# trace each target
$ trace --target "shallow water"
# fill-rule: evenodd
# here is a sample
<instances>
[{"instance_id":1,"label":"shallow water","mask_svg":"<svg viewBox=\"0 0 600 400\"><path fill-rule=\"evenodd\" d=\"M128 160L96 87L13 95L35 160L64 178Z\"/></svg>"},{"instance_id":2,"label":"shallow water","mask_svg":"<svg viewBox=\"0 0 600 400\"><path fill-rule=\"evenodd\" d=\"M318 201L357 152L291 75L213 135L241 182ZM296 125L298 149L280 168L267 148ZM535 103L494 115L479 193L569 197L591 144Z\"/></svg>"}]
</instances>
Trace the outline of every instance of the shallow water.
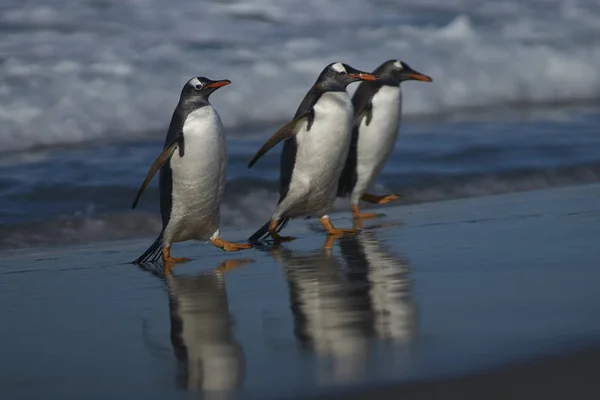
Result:
<instances>
[{"instance_id":1,"label":"shallow water","mask_svg":"<svg viewBox=\"0 0 600 400\"><path fill-rule=\"evenodd\" d=\"M294 223L288 229L300 239L277 249L253 249L232 257L209 246L187 243L174 247L174 254L191 256L193 260L165 274L160 267L139 268L127 263L149 244L145 241L123 241L36 252L7 251L0 262L0 354L0 391L8 398L106 398L107 394L136 398L175 398L189 391L201 391L209 398L295 398L348 388L466 373L549 352L560 352L595 341L600 333L597 261L600 255L596 240L600 233L599 185L594 185L386 208L387 218L368 223L357 237L337 240L331 252L321 248L326 238L314 224ZM226 231L234 240L247 236L248 230ZM334 217L341 227L349 223L343 214ZM237 266L230 260L254 260Z\"/></svg>"},{"instance_id":2,"label":"shallow water","mask_svg":"<svg viewBox=\"0 0 600 400\"><path fill-rule=\"evenodd\" d=\"M405 122L394 151L373 190L380 193L396 191L404 195L399 204L405 204L593 182L600 181L600 137L597 130L600 118L597 111L580 108L561 108L518 113L513 111L484 116L479 120L472 114L459 119ZM135 210L131 210L131 203L150 165L162 148L162 133L158 140L108 143L79 147L18 153L0 158L0 249L23 248L156 236L160 230L157 179L152 182ZM277 189L280 147L275 148L249 170L246 165L267 136L275 130L275 126L257 130L233 131L228 137L229 146L228 179L222 210L222 223L225 228L258 228L269 218L278 198ZM349 210L348 202L340 199L334 206L334 210Z\"/></svg>"}]
</instances>

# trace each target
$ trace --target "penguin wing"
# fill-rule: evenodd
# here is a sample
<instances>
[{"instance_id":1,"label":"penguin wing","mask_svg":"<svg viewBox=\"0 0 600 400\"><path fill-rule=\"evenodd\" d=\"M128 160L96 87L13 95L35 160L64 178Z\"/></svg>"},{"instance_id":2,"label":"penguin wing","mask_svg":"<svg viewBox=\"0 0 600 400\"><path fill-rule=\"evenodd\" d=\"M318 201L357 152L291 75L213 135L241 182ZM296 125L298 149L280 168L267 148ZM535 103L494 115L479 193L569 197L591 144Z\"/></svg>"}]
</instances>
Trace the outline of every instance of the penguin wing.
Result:
<instances>
[{"instance_id":1,"label":"penguin wing","mask_svg":"<svg viewBox=\"0 0 600 400\"><path fill-rule=\"evenodd\" d=\"M370 124L372 117L372 106L373 108L372 100L373 98L381 88L381 83L377 81L362 81L359 85L352 98L352 101L354 109L354 124L359 128L363 118L366 118L366 125ZM377 69L372 73L376 74L378 70Z\"/></svg>"},{"instance_id":2,"label":"penguin wing","mask_svg":"<svg viewBox=\"0 0 600 400\"><path fill-rule=\"evenodd\" d=\"M355 124L356 128L360 127L363 118L366 118L366 125L368 126L371 121L372 117L372 104L369 100L369 102L359 109L355 110L354 126Z\"/></svg>"},{"instance_id":3,"label":"penguin wing","mask_svg":"<svg viewBox=\"0 0 600 400\"><path fill-rule=\"evenodd\" d=\"M311 112L307 112L296 118L291 121L287 124L281 128L274 134L265 143L256 153L252 159L249 163L248 168L250 168L266 153L272 148L280 142L284 140L289 139L293 137L297 134L299 128L305 120L310 125L311 117Z\"/></svg>"},{"instance_id":4,"label":"penguin wing","mask_svg":"<svg viewBox=\"0 0 600 400\"><path fill-rule=\"evenodd\" d=\"M153 177L160 168L170 159L178 145L179 147L179 154L181 157L184 155L184 151L183 132L179 132L176 136L164 149L154 162L151 167L136 196L132 205L132 209L135 208L143 192L146 188Z\"/></svg>"}]
</instances>

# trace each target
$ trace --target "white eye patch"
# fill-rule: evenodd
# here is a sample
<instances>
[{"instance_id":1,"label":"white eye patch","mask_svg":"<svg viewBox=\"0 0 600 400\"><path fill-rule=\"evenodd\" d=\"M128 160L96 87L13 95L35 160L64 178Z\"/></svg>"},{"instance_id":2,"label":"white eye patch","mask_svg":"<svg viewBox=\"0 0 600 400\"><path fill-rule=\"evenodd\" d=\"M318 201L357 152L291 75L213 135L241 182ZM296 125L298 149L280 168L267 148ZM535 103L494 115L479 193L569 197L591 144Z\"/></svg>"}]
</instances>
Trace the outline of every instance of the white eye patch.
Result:
<instances>
[{"instance_id":1,"label":"white eye patch","mask_svg":"<svg viewBox=\"0 0 600 400\"><path fill-rule=\"evenodd\" d=\"M330 67L334 70L339 73L345 73L347 72L343 64L338 62L334 64Z\"/></svg>"},{"instance_id":2,"label":"white eye patch","mask_svg":"<svg viewBox=\"0 0 600 400\"><path fill-rule=\"evenodd\" d=\"M394 67L395 67L401 70L403 69L403 67L400 61L395 61L394 63Z\"/></svg>"},{"instance_id":3,"label":"white eye patch","mask_svg":"<svg viewBox=\"0 0 600 400\"><path fill-rule=\"evenodd\" d=\"M203 86L202 82L197 78L193 78L187 83L190 85L195 88L199 85L201 87Z\"/></svg>"}]
</instances>

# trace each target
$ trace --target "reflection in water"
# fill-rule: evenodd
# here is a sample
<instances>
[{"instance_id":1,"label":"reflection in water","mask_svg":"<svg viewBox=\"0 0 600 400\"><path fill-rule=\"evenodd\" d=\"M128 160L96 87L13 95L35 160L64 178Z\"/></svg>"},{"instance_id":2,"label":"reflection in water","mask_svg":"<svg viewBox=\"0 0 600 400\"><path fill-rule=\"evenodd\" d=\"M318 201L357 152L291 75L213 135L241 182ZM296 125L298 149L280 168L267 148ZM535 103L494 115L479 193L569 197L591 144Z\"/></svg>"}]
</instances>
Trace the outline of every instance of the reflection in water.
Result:
<instances>
[{"instance_id":1,"label":"reflection in water","mask_svg":"<svg viewBox=\"0 0 600 400\"><path fill-rule=\"evenodd\" d=\"M295 334L301 344L315 352L319 360L319 379L323 382L342 383L363 378L366 372L370 346L372 337L408 345L415 337L416 321L415 305L411 297L408 264L398 257L392 255L373 237L372 232L364 231L357 236L339 240L342 256L337 258L331 245L331 237L318 252L300 254L282 247L272 250L273 255L284 267L290 291L290 301L295 324Z\"/></svg>"},{"instance_id":2,"label":"reflection in water","mask_svg":"<svg viewBox=\"0 0 600 400\"><path fill-rule=\"evenodd\" d=\"M284 265L289 285L291 306L295 324L295 333L301 344L313 350L322 361L330 361L332 365L321 365L319 375L325 381L344 382L363 375L368 353L368 344L367 340L369 325L366 309L359 293L355 293L342 273L343 264L332 254L332 250L324 248L312 254L296 254L287 249L282 248L274 254ZM326 376L329 370L334 376Z\"/></svg>"},{"instance_id":3,"label":"reflection in water","mask_svg":"<svg viewBox=\"0 0 600 400\"><path fill-rule=\"evenodd\" d=\"M233 329L233 321L229 308L223 273L227 270L252 261L253 260L232 260L223 263L213 271L198 275L176 276L170 267L165 267L164 280L168 288L171 329L171 341L179 366L178 383L182 388L189 391L218 392L225 394L238 388L242 380L244 361L243 348L234 340Z\"/></svg>"},{"instance_id":4,"label":"reflection in water","mask_svg":"<svg viewBox=\"0 0 600 400\"><path fill-rule=\"evenodd\" d=\"M362 231L360 235L341 241L340 246L342 254L347 263L350 276L360 277L361 283L368 287L368 295L373 321L374 332L378 338L391 340L398 343L411 343L416 337L417 319L416 307L412 294L409 264L399 256L389 253L385 247L375 238L372 231Z\"/></svg>"}]
</instances>

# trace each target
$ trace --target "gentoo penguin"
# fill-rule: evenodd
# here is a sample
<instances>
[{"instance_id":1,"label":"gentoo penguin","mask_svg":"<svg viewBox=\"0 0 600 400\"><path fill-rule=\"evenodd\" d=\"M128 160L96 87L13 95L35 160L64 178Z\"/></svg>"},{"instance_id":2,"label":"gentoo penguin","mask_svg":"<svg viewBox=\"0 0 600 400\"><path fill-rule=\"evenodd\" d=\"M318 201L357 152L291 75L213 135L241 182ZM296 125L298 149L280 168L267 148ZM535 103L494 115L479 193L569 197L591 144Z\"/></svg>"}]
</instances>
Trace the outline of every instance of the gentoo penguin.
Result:
<instances>
[{"instance_id":1,"label":"gentoo penguin","mask_svg":"<svg viewBox=\"0 0 600 400\"><path fill-rule=\"evenodd\" d=\"M277 242L292 240L293 238L280 236L279 232L291 218L305 216L318 218L328 234L337 235L356 232L352 229L335 229L327 214L335 199L338 181L348 153L352 126L353 110L352 102L346 90L347 85L356 81L377 79L373 74L359 71L343 63L335 62L325 67L312 87L306 95L297 110L293 120L277 131L258 151L249 163L249 168L268 151L281 141L285 140L280 162L280 195L278 204L270 220L248 239L252 243L269 235Z\"/></svg>"},{"instance_id":2,"label":"gentoo penguin","mask_svg":"<svg viewBox=\"0 0 600 400\"><path fill-rule=\"evenodd\" d=\"M357 89L352 99L355 115L350 149L338 186L338 197L350 196L352 211L354 218L372 218L377 215L373 213L360 213L359 200L377 204L383 204L399 198L394 194L381 196L365 193L381 171L393 149L399 132L402 102L402 93L400 85L405 80L416 80L431 82L432 78L416 71L402 61L389 59L372 72L379 77L376 81L362 82Z\"/></svg>"},{"instance_id":3,"label":"gentoo penguin","mask_svg":"<svg viewBox=\"0 0 600 400\"><path fill-rule=\"evenodd\" d=\"M228 80L213 81L204 77L195 77L188 81L182 89L179 102L173 114L166 138L163 151L152 165L134 200L132 208L136 206L143 192L156 172L160 169L159 183L162 226L161 233L155 241L134 263L157 260L161 254L164 262L180 262L188 259L171 257L170 251L172 243L195 239L203 241L209 240L216 246L226 251L235 251L251 248L251 245L231 243L222 239L219 234L220 216L220 205L226 182L227 151L224 131L220 117L209 101L209 97L215 90L232 83Z\"/></svg>"}]
</instances>

